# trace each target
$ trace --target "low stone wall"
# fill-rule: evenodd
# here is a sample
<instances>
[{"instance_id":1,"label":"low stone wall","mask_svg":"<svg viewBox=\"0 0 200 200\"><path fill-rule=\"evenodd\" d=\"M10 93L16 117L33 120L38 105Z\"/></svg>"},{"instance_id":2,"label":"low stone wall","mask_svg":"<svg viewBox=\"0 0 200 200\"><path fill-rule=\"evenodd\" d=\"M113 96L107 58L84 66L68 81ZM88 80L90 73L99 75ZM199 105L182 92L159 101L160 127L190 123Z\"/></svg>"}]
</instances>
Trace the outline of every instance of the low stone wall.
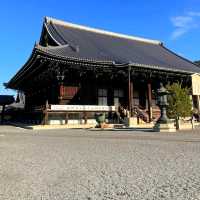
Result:
<instances>
[{"instance_id":1,"label":"low stone wall","mask_svg":"<svg viewBox=\"0 0 200 200\"><path fill-rule=\"evenodd\" d=\"M190 122L180 122L179 125L179 130L191 130L195 128L195 125Z\"/></svg>"}]
</instances>

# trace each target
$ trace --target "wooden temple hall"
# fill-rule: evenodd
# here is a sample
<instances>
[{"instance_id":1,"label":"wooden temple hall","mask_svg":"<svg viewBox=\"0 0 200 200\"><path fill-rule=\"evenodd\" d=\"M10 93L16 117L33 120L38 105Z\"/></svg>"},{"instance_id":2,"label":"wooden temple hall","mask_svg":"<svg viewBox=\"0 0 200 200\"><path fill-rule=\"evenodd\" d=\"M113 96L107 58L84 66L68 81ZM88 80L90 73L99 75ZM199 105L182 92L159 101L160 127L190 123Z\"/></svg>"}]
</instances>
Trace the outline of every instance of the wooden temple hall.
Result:
<instances>
[{"instance_id":1,"label":"wooden temple hall","mask_svg":"<svg viewBox=\"0 0 200 200\"><path fill-rule=\"evenodd\" d=\"M194 104L199 110L199 99L200 91L192 77L199 82L199 78L200 68L188 60L176 54L164 46L162 42L110 32L69 23L52 18L46 17L43 24L41 36L39 42L34 47L29 59L25 64L6 85L6 87L25 93L25 111L26 117L38 123L49 124L86 123L94 123L95 119L94 115L98 112L105 112L108 119L112 121L117 116L122 118L125 116L129 117L136 116L146 122L150 122L158 117L159 113L159 109L156 105L154 93L158 88L160 83L166 84L178 81L182 83L184 86L193 87L195 92L193 94Z\"/></svg>"}]
</instances>

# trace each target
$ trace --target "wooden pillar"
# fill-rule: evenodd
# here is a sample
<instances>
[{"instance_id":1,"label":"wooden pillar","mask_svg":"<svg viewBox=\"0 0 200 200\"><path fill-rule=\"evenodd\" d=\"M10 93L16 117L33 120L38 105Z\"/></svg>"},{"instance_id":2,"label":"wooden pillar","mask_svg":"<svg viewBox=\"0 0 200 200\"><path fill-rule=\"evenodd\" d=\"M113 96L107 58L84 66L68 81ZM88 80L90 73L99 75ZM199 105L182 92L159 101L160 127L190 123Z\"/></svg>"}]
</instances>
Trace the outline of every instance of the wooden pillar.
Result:
<instances>
[{"instance_id":1,"label":"wooden pillar","mask_svg":"<svg viewBox=\"0 0 200 200\"><path fill-rule=\"evenodd\" d=\"M199 95L195 96L197 97L197 106L199 113L200 111L200 96Z\"/></svg>"},{"instance_id":2,"label":"wooden pillar","mask_svg":"<svg viewBox=\"0 0 200 200\"><path fill-rule=\"evenodd\" d=\"M133 116L133 81L131 79L131 68L129 65L128 72L128 109L130 113L130 116Z\"/></svg>"},{"instance_id":3,"label":"wooden pillar","mask_svg":"<svg viewBox=\"0 0 200 200\"><path fill-rule=\"evenodd\" d=\"M148 96L147 94L148 98L148 108L149 122L153 121L152 120L152 89L150 80L147 84L147 92Z\"/></svg>"},{"instance_id":4,"label":"wooden pillar","mask_svg":"<svg viewBox=\"0 0 200 200\"><path fill-rule=\"evenodd\" d=\"M47 125L48 123L48 112L46 110L45 112L44 125Z\"/></svg>"},{"instance_id":5,"label":"wooden pillar","mask_svg":"<svg viewBox=\"0 0 200 200\"><path fill-rule=\"evenodd\" d=\"M130 66L128 66L128 109L130 112L131 108L131 83L130 70Z\"/></svg>"},{"instance_id":6,"label":"wooden pillar","mask_svg":"<svg viewBox=\"0 0 200 200\"><path fill-rule=\"evenodd\" d=\"M130 101L129 99L130 103L130 117L134 116L133 115L133 108L134 104L133 99L133 89L134 91L133 85L133 81L131 81L130 84Z\"/></svg>"},{"instance_id":7,"label":"wooden pillar","mask_svg":"<svg viewBox=\"0 0 200 200\"><path fill-rule=\"evenodd\" d=\"M47 100L45 105L44 112L43 110L44 115L42 124L45 125L49 124L48 123L48 106L49 108L48 100Z\"/></svg>"},{"instance_id":8,"label":"wooden pillar","mask_svg":"<svg viewBox=\"0 0 200 200\"><path fill-rule=\"evenodd\" d=\"M198 95L196 96L197 100L197 106L199 118L200 118L200 95Z\"/></svg>"}]
</instances>

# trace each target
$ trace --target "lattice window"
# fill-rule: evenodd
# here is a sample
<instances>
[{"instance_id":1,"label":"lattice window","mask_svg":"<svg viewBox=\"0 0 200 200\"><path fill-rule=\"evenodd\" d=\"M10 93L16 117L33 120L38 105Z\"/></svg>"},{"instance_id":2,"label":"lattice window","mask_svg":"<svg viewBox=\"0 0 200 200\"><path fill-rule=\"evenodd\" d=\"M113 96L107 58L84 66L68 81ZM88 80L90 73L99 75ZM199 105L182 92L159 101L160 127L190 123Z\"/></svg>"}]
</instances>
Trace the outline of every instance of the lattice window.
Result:
<instances>
[{"instance_id":1,"label":"lattice window","mask_svg":"<svg viewBox=\"0 0 200 200\"><path fill-rule=\"evenodd\" d=\"M114 92L114 97L120 97L120 98L124 97L124 91L121 89L115 89Z\"/></svg>"},{"instance_id":2,"label":"lattice window","mask_svg":"<svg viewBox=\"0 0 200 200\"><path fill-rule=\"evenodd\" d=\"M107 89L98 89L98 105L107 105Z\"/></svg>"}]
</instances>

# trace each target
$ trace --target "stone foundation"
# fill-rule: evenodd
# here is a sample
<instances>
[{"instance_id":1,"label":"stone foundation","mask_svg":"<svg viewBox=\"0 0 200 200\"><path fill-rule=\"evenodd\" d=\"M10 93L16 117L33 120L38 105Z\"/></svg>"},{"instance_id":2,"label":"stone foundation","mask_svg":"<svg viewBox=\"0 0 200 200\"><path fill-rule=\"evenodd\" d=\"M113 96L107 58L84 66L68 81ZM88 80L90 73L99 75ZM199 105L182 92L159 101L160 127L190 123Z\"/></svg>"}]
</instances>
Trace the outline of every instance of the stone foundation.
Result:
<instances>
[{"instance_id":1,"label":"stone foundation","mask_svg":"<svg viewBox=\"0 0 200 200\"><path fill-rule=\"evenodd\" d=\"M176 132L176 127L175 129L174 123L169 123L163 124L165 123L161 124L163 123L159 124L161 123L156 123L153 129L155 132Z\"/></svg>"}]
</instances>

